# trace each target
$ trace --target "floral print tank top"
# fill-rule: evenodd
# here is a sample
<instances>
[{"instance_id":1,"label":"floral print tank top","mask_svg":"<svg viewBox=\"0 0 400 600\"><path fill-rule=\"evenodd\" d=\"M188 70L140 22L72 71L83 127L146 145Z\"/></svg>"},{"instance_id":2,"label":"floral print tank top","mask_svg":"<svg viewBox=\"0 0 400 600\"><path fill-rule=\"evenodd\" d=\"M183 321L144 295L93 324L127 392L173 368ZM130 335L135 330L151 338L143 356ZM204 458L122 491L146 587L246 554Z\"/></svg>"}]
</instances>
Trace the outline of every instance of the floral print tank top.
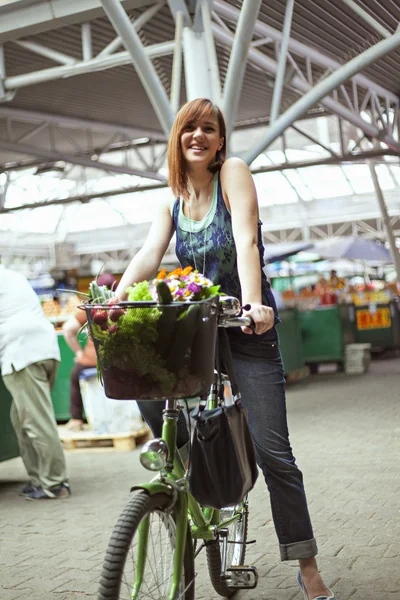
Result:
<instances>
[{"instance_id":1,"label":"floral print tank top","mask_svg":"<svg viewBox=\"0 0 400 600\"><path fill-rule=\"evenodd\" d=\"M189 266L196 267L202 273L204 267L204 275L220 286L221 291L228 295L235 296L241 300L241 289L237 265L237 255L233 232L231 215L227 208L223 197L219 171L214 178L213 198L209 211L201 221L190 220L183 213L182 199L176 199L172 208L172 215L176 232L176 254L182 268ZM269 283L263 270L264 264L264 250L262 242L261 222L258 222L258 243L262 291L262 303L273 308L275 315L275 323L279 322L278 314L275 301ZM264 340L277 340L275 328L259 336L249 336L242 333L243 339ZM231 334L234 330L228 330Z\"/></svg>"}]
</instances>

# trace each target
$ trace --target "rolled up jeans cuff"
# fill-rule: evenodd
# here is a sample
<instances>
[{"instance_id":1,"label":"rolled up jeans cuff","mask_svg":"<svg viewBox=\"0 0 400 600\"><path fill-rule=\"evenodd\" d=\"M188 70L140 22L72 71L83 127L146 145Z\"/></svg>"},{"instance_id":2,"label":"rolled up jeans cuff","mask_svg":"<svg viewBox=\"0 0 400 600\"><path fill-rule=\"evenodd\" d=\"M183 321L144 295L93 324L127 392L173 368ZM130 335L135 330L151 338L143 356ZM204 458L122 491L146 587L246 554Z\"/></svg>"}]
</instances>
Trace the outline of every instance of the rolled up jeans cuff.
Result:
<instances>
[{"instance_id":1,"label":"rolled up jeans cuff","mask_svg":"<svg viewBox=\"0 0 400 600\"><path fill-rule=\"evenodd\" d=\"M317 544L315 538L311 538L313 539L287 544L280 544L280 555L282 561L304 559L313 557L317 555L318 551Z\"/></svg>"}]
</instances>

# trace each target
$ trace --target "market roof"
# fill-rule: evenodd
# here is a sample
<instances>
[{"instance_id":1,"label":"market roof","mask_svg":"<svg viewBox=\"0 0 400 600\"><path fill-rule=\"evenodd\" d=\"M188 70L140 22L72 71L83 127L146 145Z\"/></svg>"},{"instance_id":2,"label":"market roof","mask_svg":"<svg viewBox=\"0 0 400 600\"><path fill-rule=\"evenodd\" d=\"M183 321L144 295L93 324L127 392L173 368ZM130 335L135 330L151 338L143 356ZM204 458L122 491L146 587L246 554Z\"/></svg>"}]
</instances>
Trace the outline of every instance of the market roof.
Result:
<instances>
[{"instance_id":1,"label":"market roof","mask_svg":"<svg viewBox=\"0 0 400 600\"><path fill-rule=\"evenodd\" d=\"M127 139L147 134L163 137L162 129L140 80L132 67L130 57L126 55L125 64L109 68L112 62L83 67L81 75L62 77L53 73L61 67L68 74L68 62L82 61L82 24L90 23L91 48L85 59L102 56L102 52L116 37L114 29L104 12L100 0L46 1L12 0L0 7L0 41L3 45L5 75L3 83L6 101L0 105L0 165L6 166L14 161L26 160L31 156L22 150L49 147L49 131L44 127L32 134L32 123L39 113L75 118L122 127ZM289 47L289 67L280 110L288 108L300 95L290 84L290 79L297 75L315 83L336 65L342 64L383 38L381 34L343 1L319 0L297 0L294 5ZM161 44L158 57L152 61L168 95L171 90L172 50L162 44L174 41L175 29L173 11L180 1L126 0L121 3L132 18L139 19L153 6L155 13L140 26L140 37L143 44L157 53L157 45ZM267 121L270 113L274 78L248 60L236 121L236 125ZM270 59L276 59L276 43L280 44L285 11L285 0L263 0L254 31L253 49ZM216 33L217 29L233 33L242 2L238 0L215 0L212 7L214 11L214 33L222 85L225 79L231 50ZM400 94L400 78L398 74L400 51L395 49L366 68L362 74L384 91L388 102L397 102ZM108 131L82 126L74 128L53 132L53 144L59 152L74 154L90 147L102 147L109 139ZM352 3L363 9L389 34L394 33L400 20L400 4L392 0L358 0ZM339 91L340 102L362 105L371 90L359 86L355 95L355 87L348 84ZM63 64L40 54L40 47L59 53ZM185 99L184 75L182 75L181 99ZM196 4L188 0L189 11ZM322 111L316 105L310 111Z\"/></svg>"},{"instance_id":2,"label":"market roof","mask_svg":"<svg viewBox=\"0 0 400 600\"><path fill-rule=\"evenodd\" d=\"M370 172L362 160L376 159L378 177L386 198L393 224L400 228L400 210L397 199L400 182L399 152L400 56L400 4L393 0L212 0L8 0L0 3L0 229L12 232L0 242L0 253L5 248L23 255L58 257L57 262L70 265L74 255L87 256L116 249L116 260L126 261L132 250L141 244L159 197L155 188L166 184L166 135L135 66L133 54L125 49L103 7L120 2L131 19L168 100L173 94L173 64L176 57L177 13L180 9L190 30L202 29L208 6L210 30L215 43L220 82L225 94L235 41L238 37L240 9L260 7L251 31L242 87L231 140L233 152L246 155L256 178L262 216L266 222L265 241L300 241L307 226L315 238L359 231L385 239ZM280 62L289 8L293 8L279 112L273 116L274 97L282 71ZM186 100L188 84L183 69L180 78L180 104ZM155 192L136 195L134 204L126 194L147 186ZM276 125L283 119L284 125L278 132Z\"/></svg>"}]
</instances>

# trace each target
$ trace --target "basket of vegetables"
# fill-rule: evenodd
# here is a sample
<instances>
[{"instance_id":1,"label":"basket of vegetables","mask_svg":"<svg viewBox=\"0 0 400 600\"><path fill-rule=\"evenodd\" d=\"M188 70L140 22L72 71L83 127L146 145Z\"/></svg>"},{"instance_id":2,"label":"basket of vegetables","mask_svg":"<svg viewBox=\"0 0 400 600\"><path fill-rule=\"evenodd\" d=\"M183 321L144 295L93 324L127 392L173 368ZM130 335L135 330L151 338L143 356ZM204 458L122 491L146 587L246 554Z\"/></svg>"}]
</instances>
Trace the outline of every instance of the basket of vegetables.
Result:
<instances>
[{"instance_id":1,"label":"basket of vegetables","mask_svg":"<svg viewBox=\"0 0 400 600\"><path fill-rule=\"evenodd\" d=\"M179 269L168 274L164 270L151 282L143 281L128 289L128 301L116 303L112 298L101 302L92 294L92 301L82 307L86 311L90 333L96 349L99 373L107 396L116 399L156 400L165 399L188 398L207 393L213 379L218 311L218 298L219 286L215 286L209 280L189 267L185 270Z\"/></svg>"}]
</instances>

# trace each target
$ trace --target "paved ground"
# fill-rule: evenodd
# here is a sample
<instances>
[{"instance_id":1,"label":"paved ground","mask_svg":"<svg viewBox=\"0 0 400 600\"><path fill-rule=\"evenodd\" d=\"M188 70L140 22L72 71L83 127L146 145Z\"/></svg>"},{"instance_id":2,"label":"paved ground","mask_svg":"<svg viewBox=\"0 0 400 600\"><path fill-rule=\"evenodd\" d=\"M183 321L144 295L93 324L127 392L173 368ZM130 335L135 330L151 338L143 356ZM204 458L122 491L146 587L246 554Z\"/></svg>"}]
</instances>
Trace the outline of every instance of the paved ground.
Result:
<instances>
[{"instance_id":1,"label":"paved ground","mask_svg":"<svg viewBox=\"0 0 400 600\"><path fill-rule=\"evenodd\" d=\"M343 374L321 374L308 383L291 386L288 391L288 409L292 443L298 462L304 473L309 502L320 553L319 564L327 583L335 592L337 600L400 600L400 443L400 358L374 362L367 375L350 377ZM103 554L113 525L127 499L129 486L147 476L138 465L137 451L129 453L68 452L67 456L73 496L64 501L29 502L18 496L17 491L25 479L24 469L19 459L0 464L0 600L80 600L95 596ZM296 565L292 563L280 564L265 486L260 479L251 498L251 538L257 537L257 545L249 547L249 560L258 566L260 581L257 590L238 593L237 600L301 600L295 583ZM196 599L215 600L201 560L199 560Z\"/></svg>"}]
</instances>

